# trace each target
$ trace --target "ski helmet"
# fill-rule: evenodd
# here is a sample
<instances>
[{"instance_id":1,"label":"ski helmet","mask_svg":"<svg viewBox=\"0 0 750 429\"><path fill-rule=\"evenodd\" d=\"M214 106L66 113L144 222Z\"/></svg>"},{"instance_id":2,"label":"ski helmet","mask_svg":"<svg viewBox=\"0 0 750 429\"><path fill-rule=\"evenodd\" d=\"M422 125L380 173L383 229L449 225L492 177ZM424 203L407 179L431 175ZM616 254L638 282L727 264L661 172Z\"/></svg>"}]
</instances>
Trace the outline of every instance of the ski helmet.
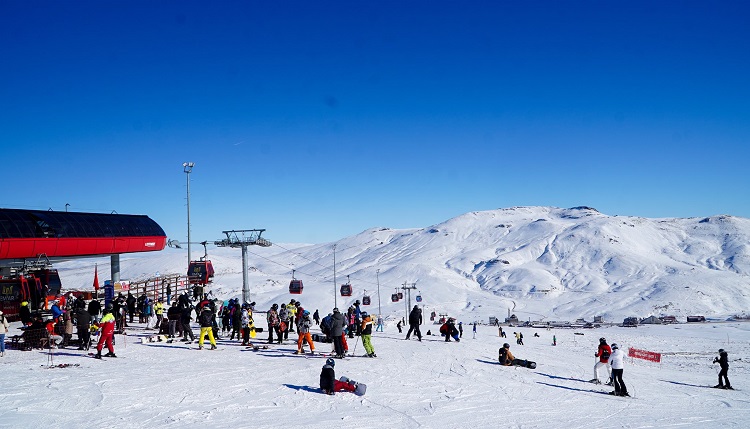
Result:
<instances>
[{"instance_id":1,"label":"ski helmet","mask_svg":"<svg viewBox=\"0 0 750 429\"><path fill-rule=\"evenodd\" d=\"M722 353L726 353L724 349L719 349L718 353L719 351L720 355Z\"/></svg>"},{"instance_id":2,"label":"ski helmet","mask_svg":"<svg viewBox=\"0 0 750 429\"><path fill-rule=\"evenodd\" d=\"M619 349L619 346L615 343L614 342L611 346L611 347L614 351L614 349Z\"/></svg>"},{"instance_id":3,"label":"ski helmet","mask_svg":"<svg viewBox=\"0 0 750 429\"><path fill-rule=\"evenodd\" d=\"M335 360L332 358L328 358L326 361L326 365L333 367L335 366Z\"/></svg>"},{"instance_id":4,"label":"ski helmet","mask_svg":"<svg viewBox=\"0 0 750 429\"><path fill-rule=\"evenodd\" d=\"M601 344L606 344L606 339L603 337L602 337L599 339L600 343Z\"/></svg>"},{"instance_id":5,"label":"ski helmet","mask_svg":"<svg viewBox=\"0 0 750 429\"><path fill-rule=\"evenodd\" d=\"M504 343L503 346L503 348L508 348L511 346L507 343Z\"/></svg>"}]
</instances>

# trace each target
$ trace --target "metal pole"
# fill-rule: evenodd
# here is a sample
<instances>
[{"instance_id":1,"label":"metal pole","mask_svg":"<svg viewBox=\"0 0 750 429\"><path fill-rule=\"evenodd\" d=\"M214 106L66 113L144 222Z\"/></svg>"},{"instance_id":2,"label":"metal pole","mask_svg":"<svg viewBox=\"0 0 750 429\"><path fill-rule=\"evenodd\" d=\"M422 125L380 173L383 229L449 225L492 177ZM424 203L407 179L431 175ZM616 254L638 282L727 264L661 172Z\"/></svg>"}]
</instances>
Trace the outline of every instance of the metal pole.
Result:
<instances>
[{"instance_id":1,"label":"metal pole","mask_svg":"<svg viewBox=\"0 0 750 429\"><path fill-rule=\"evenodd\" d=\"M333 259L334 279L334 308L337 308L337 293L336 286L337 288L336 281L336 244L334 244L333 247Z\"/></svg>"},{"instance_id":2,"label":"metal pole","mask_svg":"<svg viewBox=\"0 0 750 429\"><path fill-rule=\"evenodd\" d=\"M377 269L376 272L376 276L378 292L378 315L380 316L382 315L381 310L380 288L379 283L379 269Z\"/></svg>"},{"instance_id":3,"label":"metal pole","mask_svg":"<svg viewBox=\"0 0 750 429\"><path fill-rule=\"evenodd\" d=\"M194 166L194 162L183 162L184 172L186 173L187 191L187 226L188 264L190 263L191 259L191 240L190 217L190 178L190 174Z\"/></svg>"},{"instance_id":4,"label":"metal pole","mask_svg":"<svg viewBox=\"0 0 750 429\"><path fill-rule=\"evenodd\" d=\"M249 302L249 289L247 277L248 268L247 265L247 246L241 246L242 252L243 281L243 289L242 294L243 304Z\"/></svg>"}]
</instances>

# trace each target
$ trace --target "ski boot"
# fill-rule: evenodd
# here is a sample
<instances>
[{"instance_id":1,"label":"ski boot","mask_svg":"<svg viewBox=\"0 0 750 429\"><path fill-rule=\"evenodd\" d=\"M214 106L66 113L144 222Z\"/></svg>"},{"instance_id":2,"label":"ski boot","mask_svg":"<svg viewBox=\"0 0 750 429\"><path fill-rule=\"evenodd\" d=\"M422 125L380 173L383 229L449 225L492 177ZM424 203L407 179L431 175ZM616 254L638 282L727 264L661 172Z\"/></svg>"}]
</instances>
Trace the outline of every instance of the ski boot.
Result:
<instances>
[{"instance_id":1,"label":"ski boot","mask_svg":"<svg viewBox=\"0 0 750 429\"><path fill-rule=\"evenodd\" d=\"M596 379L589 380L590 383L597 384L601 384L601 383L598 379L594 378Z\"/></svg>"},{"instance_id":2,"label":"ski boot","mask_svg":"<svg viewBox=\"0 0 750 429\"><path fill-rule=\"evenodd\" d=\"M110 357L115 358L117 357L115 353L111 352L109 352L104 355L106 357Z\"/></svg>"},{"instance_id":3,"label":"ski boot","mask_svg":"<svg viewBox=\"0 0 750 429\"><path fill-rule=\"evenodd\" d=\"M102 359L102 357L101 352L98 352L95 356L94 354L94 358L97 359Z\"/></svg>"},{"instance_id":4,"label":"ski boot","mask_svg":"<svg viewBox=\"0 0 750 429\"><path fill-rule=\"evenodd\" d=\"M211 345L210 349L212 350L216 350L217 348L217 346L215 345Z\"/></svg>"}]
</instances>

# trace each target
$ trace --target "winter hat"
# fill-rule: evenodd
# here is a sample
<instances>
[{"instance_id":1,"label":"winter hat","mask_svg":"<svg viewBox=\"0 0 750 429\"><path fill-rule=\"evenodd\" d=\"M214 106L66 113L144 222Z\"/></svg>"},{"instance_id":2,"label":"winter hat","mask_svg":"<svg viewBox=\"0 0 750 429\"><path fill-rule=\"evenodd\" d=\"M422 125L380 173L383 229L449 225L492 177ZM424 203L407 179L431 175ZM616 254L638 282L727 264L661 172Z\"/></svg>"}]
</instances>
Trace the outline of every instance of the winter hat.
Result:
<instances>
[{"instance_id":1,"label":"winter hat","mask_svg":"<svg viewBox=\"0 0 750 429\"><path fill-rule=\"evenodd\" d=\"M611 346L611 347L614 351L614 349L619 349L619 346L615 343L614 342Z\"/></svg>"},{"instance_id":2,"label":"winter hat","mask_svg":"<svg viewBox=\"0 0 750 429\"><path fill-rule=\"evenodd\" d=\"M307 310L304 310L303 313L303 315L307 316L308 315L311 313Z\"/></svg>"},{"instance_id":3,"label":"winter hat","mask_svg":"<svg viewBox=\"0 0 750 429\"><path fill-rule=\"evenodd\" d=\"M337 308L333 308L333 311L334 313L338 313L339 311L340 310L336 307Z\"/></svg>"},{"instance_id":4,"label":"winter hat","mask_svg":"<svg viewBox=\"0 0 750 429\"><path fill-rule=\"evenodd\" d=\"M719 349L719 351L718 351L721 355L721 353L725 353L727 352L723 349ZM0 314L2 314L1 312Z\"/></svg>"},{"instance_id":5,"label":"winter hat","mask_svg":"<svg viewBox=\"0 0 750 429\"><path fill-rule=\"evenodd\" d=\"M335 366L335 360L332 358L328 358L326 361L326 365L333 367Z\"/></svg>"}]
</instances>

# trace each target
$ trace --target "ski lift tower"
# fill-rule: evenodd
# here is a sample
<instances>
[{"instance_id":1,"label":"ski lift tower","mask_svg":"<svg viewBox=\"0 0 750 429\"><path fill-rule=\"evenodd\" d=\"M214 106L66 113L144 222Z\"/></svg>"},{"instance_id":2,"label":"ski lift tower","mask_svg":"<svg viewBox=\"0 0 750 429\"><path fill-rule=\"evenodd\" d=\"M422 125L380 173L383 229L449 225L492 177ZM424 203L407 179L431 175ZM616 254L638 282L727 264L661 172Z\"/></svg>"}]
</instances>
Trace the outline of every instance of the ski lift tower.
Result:
<instances>
[{"instance_id":1,"label":"ski lift tower","mask_svg":"<svg viewBox=\"0 0 750 429\"><path fill-rule=\"evenodd\" d=\"M248 269L247 262L247 247L255 245L265 247L269 247L273 244L260 236L266 229L253 229L249 230L240 230L222 231L228 238L219 241L215 241L214 244L219 247L242 248L243 286L242 296L243 302L249 302L249 286L247 276Z\"/></svg>"}]
</instances>

